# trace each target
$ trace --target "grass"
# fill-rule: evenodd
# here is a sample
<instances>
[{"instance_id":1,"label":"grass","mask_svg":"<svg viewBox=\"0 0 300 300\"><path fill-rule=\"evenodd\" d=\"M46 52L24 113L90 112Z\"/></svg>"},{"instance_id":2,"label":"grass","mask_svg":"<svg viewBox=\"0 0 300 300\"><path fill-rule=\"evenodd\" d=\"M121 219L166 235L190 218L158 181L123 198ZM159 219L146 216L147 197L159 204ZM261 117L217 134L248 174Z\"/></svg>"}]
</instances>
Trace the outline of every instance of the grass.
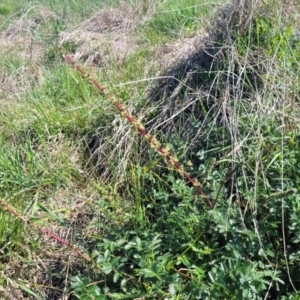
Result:
<instances>
[{"instance_id":1,"label":"grass","mask_svg":"<svg viewBox=\"0 0 300 300\"><path fill-rule=\"evenodd\" d=\"M0 296L5 299L299 299L299 207L299 86L299 61L300 55L298 1L251 4L243 0L227 2L183 0L177 1L89 1L45 1L26 2L3 1L0 5L1 36L0 73L0 195L2 206L0 210ZM104 86L111 95L119 95L121 103L139 121L133 127L106 98L62 58L62 51L66 51L91 77ZM163 153L172 152L181 168L200 182L202 191L214 206L209 206L173 163L155 151L154 140L144 139L136 130L142 128L139 122L143 123L147 131L162 143ZM77 256L76 252L39 231L36 226L48 230L72 244L92 260ZM4 202L30 221L26 223L9 212Z\"/></svg>"},{"instance_id":2,"label":"grass","mask_svg":"<svg viewBox=\"0 0 300 300\"><path fill-rule=\"evenodd\" d=\"M175 7L173 1L165 1L157 5L154 17L150 19L143 25L141 30L144 38L153 43L165 42L175 38L194 36L202 27L201 21L211 13L213 1L209 1L201 2L193 0L183 0L177 2Z\"/></svg>"}]
</instances>

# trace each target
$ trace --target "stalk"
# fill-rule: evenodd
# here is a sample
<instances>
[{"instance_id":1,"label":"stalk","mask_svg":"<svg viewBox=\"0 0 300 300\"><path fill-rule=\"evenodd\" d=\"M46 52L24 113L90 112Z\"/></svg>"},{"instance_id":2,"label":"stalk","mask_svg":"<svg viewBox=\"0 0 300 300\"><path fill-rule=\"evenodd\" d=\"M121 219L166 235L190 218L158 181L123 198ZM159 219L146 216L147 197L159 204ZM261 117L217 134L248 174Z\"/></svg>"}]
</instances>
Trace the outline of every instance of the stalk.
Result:
<instances>
[{"instance_id":1,"label":"stalk","mask_svg":"<svg viewBox=\"0 0 300 300\"><path fill-rule=\"evenodd\" d=\"M71 57L64 55L64 59L70 64L73 65L76 70L80 72L83 77L85 78L95 87L116 107L120 114L128 120L151 146L155 150L164 157L164 159L169 166L174 169L184 177L187 181L191 183L198 194L205 200L209 207L213 209L214 205L208 197L203 191L200 183L188 173L184 169L178 162L177 158L171 153L169 149L163 148L158 140L154 137L147 133L143 124L135 119L121 102L122 102L119 96L115 93L114 97L109 94L104 87L100 84L87 73L73 61Z\"/></svg>"},{"instance_id":2,"label":"stalk","mask_svg":"<svg viewBox=\"0 0 300 300\"><path fill-rule=\"evenodd\" d=\"M98 269L102 268L97 264L88 256L82 252L74 245L68 242L64 239L55 234L48 230L40 227L33 222L27 218L18 213L15 209L8 204L4 199L0 198L0 205L8 212L12 215L19 219L25 224L34 229L46 235L71 249L74 252L80 257L92 264Z\"/></svg>"}]
</instances>

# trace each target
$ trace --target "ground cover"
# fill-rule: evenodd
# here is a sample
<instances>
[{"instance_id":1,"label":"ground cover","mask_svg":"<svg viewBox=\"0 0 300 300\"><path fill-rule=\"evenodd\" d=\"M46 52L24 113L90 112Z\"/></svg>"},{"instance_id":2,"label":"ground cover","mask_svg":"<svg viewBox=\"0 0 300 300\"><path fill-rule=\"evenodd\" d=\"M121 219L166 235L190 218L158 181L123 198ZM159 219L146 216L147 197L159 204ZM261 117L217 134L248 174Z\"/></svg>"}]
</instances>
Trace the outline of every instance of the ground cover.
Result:
<instances>
[{"instance_id":1,"label":"ground cover","mask_svg":"<svg viewBox=\"0 0 300 300\"><path fill-rule=\"evenodd\" d=\"M0 5L0 130L0 296L4 299L299 299L300 279L299 168L299 112L300 8L298 1L202 1L190 0L170 1L138 0L124 1L43 1L3 1ZM127 110L120 114L107 97L92 86L88 78L96 79ZM64 60L66 54L89 75L85 78ZM140 133L144 128L151 135L144 138ZM131 124L126 117L130 114L136 119ZM184 171L194 180L187 181Z\"/></svg>"}]
</instances>

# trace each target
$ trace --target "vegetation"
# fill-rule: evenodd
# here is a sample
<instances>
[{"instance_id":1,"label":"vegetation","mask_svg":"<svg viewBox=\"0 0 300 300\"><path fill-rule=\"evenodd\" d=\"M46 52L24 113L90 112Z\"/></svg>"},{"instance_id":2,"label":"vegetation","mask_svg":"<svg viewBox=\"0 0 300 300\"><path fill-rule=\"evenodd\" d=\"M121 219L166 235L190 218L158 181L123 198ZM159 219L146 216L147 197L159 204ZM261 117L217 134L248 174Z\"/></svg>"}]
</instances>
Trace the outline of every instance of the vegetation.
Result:
<instances>
[{"instance_id":1,"label":"vegetation","mask_svg":"<svg viewBox=\"0 0 300 300\"><path fill-rule=\"evenodd\" d=\"M92 1L72 0L4 1L0 5L1 36L0 59L0 299L295 299L300 299L300 175L299 166L300 83L299 74L300 48L300 5L297 0L252 1L240 0L225 1L167 0ZM67 56L88 75L83 76L65 60ZM104 86L107 94L101 92L91 84L91 79Z\"/></svg>"}]
</instances>

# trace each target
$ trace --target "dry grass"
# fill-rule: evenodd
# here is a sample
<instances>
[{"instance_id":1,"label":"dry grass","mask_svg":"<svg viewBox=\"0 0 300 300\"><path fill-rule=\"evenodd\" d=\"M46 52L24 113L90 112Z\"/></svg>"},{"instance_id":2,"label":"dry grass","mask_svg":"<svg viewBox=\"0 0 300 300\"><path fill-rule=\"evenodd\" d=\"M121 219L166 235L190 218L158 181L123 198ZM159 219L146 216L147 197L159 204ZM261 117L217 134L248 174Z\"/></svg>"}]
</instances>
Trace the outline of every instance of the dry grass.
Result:
<instances>
[{"instance_id":1,"label":"dry grass","mask_svg":"<svg viewBox=\"0 0 300 300\"><path fill-rule=\"evenodd\" d=\"M155 55L155 59L157 63L160 67L160 72L162 71L161 67L162 65L165 69L169 69L173 67L181 61L185 61L196 51L199 46L197 41L201 40L201 34L188 38L184 38L169 42L163 45L156 48ZM161 75L159 72L157 76Z\"/></svg>"},{"instance_id":2,"label":"dry grass","mask_svg":"<svg viewBox=\"0 0 300 300\"><path fill-rule=\"evenodd\" d=\"M19 99L21 94L34 84L43 82L43 69L41 65L41 62L43 58L44 50L44 46L40 44L32 44L32 39L28 36L17 36L12 39L8 39L2 36L0 39L1 47L0 45L1 51L7 55L0 63L1 88L0 89L0 102L7 100Z\"/></svg>"},{"instance_id":3,"label":"dry grass","mask_svg":"<svg viewBox=\"0 0 300 300\"><path fill-rule=\"evenodd\" d=\"M40 27L56 17L54 13L45 6L43 5L29 5L24 11L21 17L13 21L9 26L3 33L7 39L12 39L17 36L23 35L27 33L33 34L35 31L39 30Z\"/></svg>"},{"instance_id":4,"label":"dry grass","mask_svg":"<svg viewBox=\"0 0 300 300\"><path fill-rule=\"evenodd\" d=\"M1 82L0 97L0 101L6 100L19 99L21 94L23 93L31 86L35 83L42 83L43 79L42 61L44 57L45 49L46 44L35 37L35 33L46 23L55 17L55 15L45 7L41 5L34 6L30 6L20 18L11 23L7 29L1 32L0 37L0 52L3 53L0 69ZM17 67L13 67L15 61L18 61Z\"/></svg>"},{"instance_id":5,"label":"dry grass","mask_svg":"<svg viewBox=\"0 0 300 300\"><path fill-rule=\"evenodd\" d=\"M60 44L69 43L75 43L76 49L73 59L77 61L82 58L88 64L101 66L106 65L111 61L115 61L122 62L126 56L132 54L139 46L139 42L134 33L134 29L139 25L146 21L153 13L153 7L150 1L146 8L143 3L129 3L125 1L121 1L119 7L104 7L91 17L67 31L62 33L60 39Z\"/></svg>"},{"instance_id":6,"label":"dry grass","mask_svg":"<svg viewBox=\"0 0 300 300\"><path fill-rule=\"evenodd\" d=\"M1 287L0 288L0 295L4 296L4 299L12 300L19 299L31 299L22 287L26 287L27 289L38 293L40 297L43 297L47 299L67 299L64 289L66 284L65 280L67 277L70 266L78 264L70 252L58 245L53 248L50 244L46 251L41 249L37 252L31 250L24 247L24 250L31 254L30 258L25 262L21 258L17 257L9 262L1 271L1 278L6 280L6 285ZM48 240L42 241L49 244Z\"/></svg>"}]
</instances>

